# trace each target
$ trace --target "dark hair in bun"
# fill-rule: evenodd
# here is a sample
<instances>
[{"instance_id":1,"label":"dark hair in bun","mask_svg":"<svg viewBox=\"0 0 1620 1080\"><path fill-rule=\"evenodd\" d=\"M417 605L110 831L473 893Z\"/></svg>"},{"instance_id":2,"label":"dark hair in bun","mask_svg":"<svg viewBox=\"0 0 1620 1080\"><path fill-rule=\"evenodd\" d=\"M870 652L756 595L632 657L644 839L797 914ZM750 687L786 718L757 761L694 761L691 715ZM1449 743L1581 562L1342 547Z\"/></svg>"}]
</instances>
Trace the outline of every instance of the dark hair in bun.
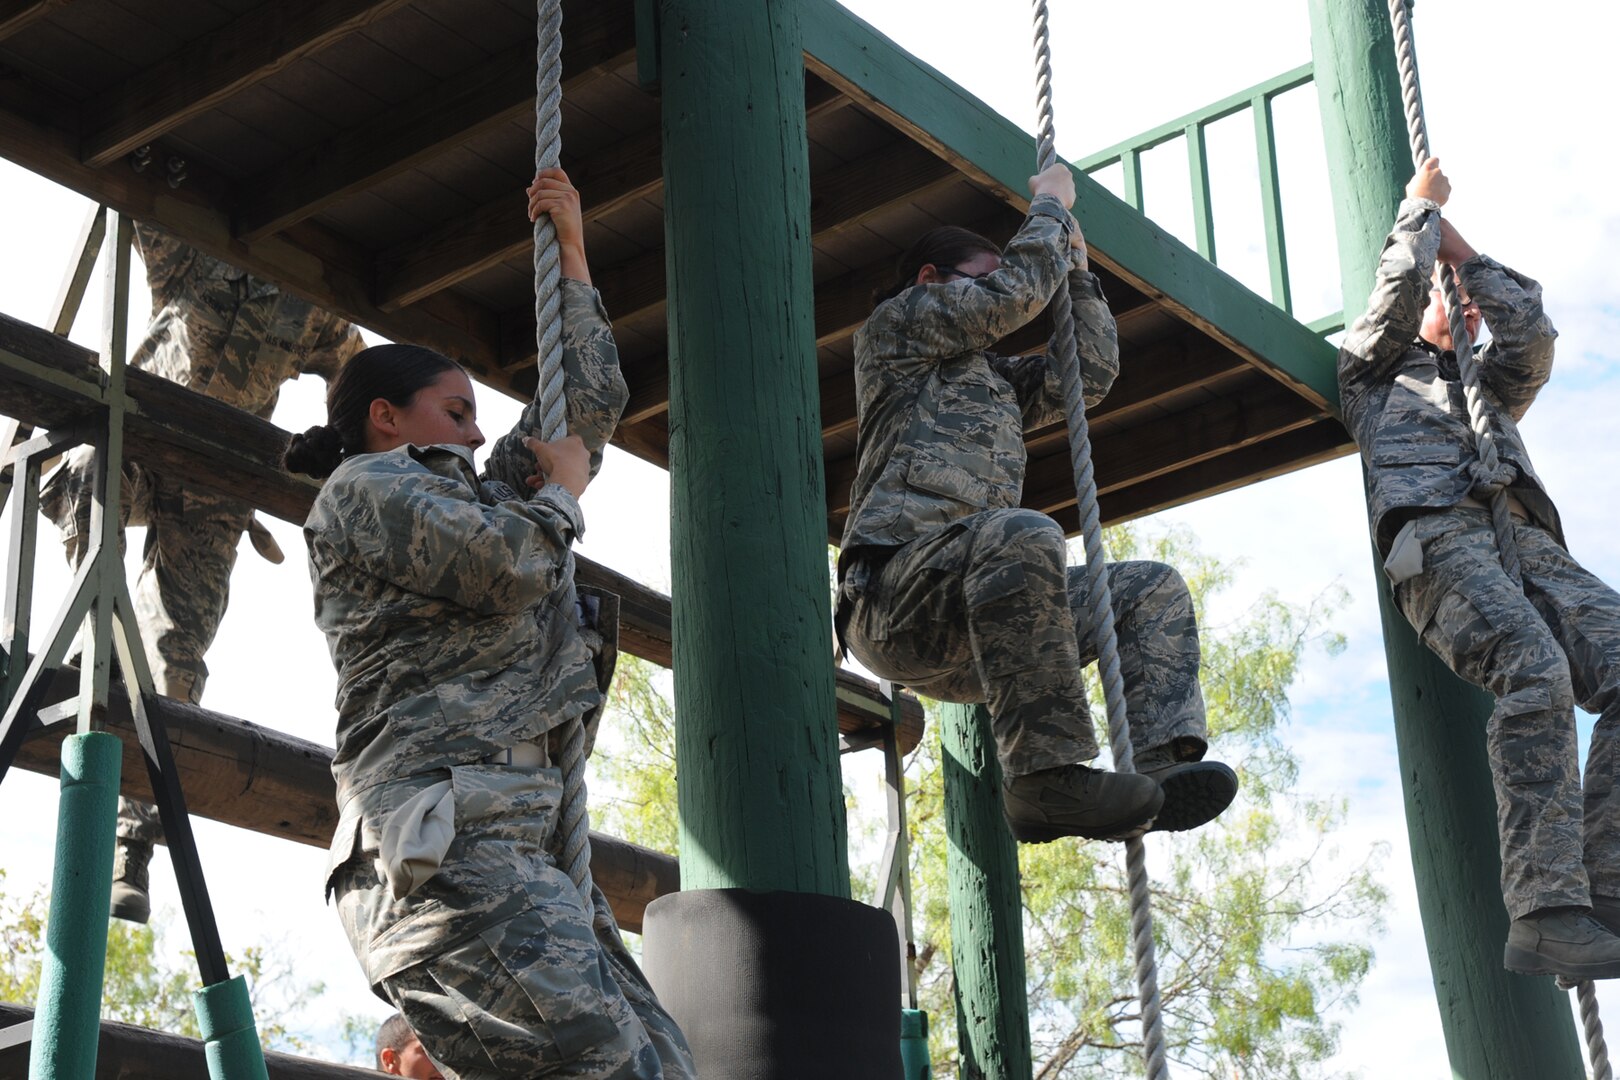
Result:
<instances>
[{"instance_id":1,"label":"dark hair in bun","mask_svg":"<svg viewBox=\"0 0 1620 1080\"><path fill-rule=\"evenodd\" d=\"M320 478L328 477L346 456L364 452L371 403L380 398L399 408L408 406L420 390L431 385L448 370L463 370L458 363L432 350L416 345L387 344L366 348L351 359L328 387L327 402L328 424L313 426L303 433L293 435L282 459L287 470Z\"/></svg>"}]
</instances>

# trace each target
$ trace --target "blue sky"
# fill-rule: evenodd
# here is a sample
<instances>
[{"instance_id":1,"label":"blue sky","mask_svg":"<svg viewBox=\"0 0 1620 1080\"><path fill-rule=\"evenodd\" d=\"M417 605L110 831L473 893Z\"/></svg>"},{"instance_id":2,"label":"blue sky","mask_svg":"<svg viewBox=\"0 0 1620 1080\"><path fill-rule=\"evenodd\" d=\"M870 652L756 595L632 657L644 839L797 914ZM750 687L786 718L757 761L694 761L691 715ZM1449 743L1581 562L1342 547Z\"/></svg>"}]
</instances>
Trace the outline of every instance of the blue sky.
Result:
<instances>
[{"instance_id":1,"label":"blue sky","mask_svg":"<svg viewBox=\"0 0 1620 1080\"><path fill-rule=\"evenodd\" d=\"M1522 425L1538 467L1563 511L1573 552L1602 577L1620 581L1620 520L1613 498L1620 453L1606 438L1620 409L1620 315L1613 286L1620 217L1608 201L1619 160L1605 132L1614 102L1613 15L1559 0L1536 5L1533 19L1503 0L1422 0L1416 21L1433 143L1457 187L1449 213L1476 246L1544 282L1549 313L1562 333L1554 380ZM1196 532L1203 550L1245 564L1212 619L1231 618L1267 589L1303 605L1337 582L1352 595L1336 622L1350 644L1338 658L1310 657L1298 685L1289 739L1301 759L1301 789L1351 797L1340 846L1348 866L1378 842L1391 846L1382 875L1395 900L1359 1009L1344 1015L1344 1046L1335 1068L1377 1078L1395 1061L1409 1080L1449 1078L1412 889L1359 473L1347 458L1161 515ZM1191 0L1140 0L1129 5L1053 4L1058 149L1073 159L1310 60L1306 0L1247 0L1241 9ZM295 527L270 523L290 560L273 568L244 545L233 582L233 601L210 659L208 706L330 745L333 680L324 643L312 625L301 539ZM319 885L325 853L200 821L199 842L227 948L279 940L300 957L298 976L330 987L311 1024L324 1025L341 1009L380 1018L386 1011L365 989L332 913L321 909ZM971 0L849 0L848 6L1014 120L1031 128L1034 115L1026 7ZM1280 99L1278 124L1296 309L1309 319L1339 308L1336 256L1314 96L1309 89ZM85 202L0 164L0 218L10 255L0 259L0 311L44 323ZM583 553L657 586L668 588L667 477L655 469L617 453L584 501L590 529ZM1238 127L1211 134L1221 264L1254 288L1265 283L1251 160ZM49 880L55 782L23 772L0 786L7 892L22 893ZM1183 238L1191 236L1184 158L1174 146L1148 161L1147 212ZM319 421L323 384L306 378L288 387L274 420L288 429ZM61 594L67 579L48 542L41 553L40 604ZM154 864L154 898L179 921L173 877L162 858ZM516 414L511 402L485 394L485 429L504 430ZM99 301L93 293L74 336L93 347ZM1620 1016L1620 993L1604 993L1611 1016ZM178 929L167 944L176 954L185 944Z\"/></svg>"}]
</instances>

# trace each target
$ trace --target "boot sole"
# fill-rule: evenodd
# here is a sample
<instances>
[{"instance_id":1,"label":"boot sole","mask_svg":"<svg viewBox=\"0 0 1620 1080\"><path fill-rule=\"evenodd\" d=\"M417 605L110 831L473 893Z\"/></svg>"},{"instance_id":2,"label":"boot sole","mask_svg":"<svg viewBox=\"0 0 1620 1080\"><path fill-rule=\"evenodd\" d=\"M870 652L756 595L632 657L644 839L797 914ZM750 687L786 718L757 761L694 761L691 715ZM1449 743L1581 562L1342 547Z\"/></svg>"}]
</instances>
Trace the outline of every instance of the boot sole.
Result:
<instances>
[{"instance_id":1,"label":"boot sole","mask_svg":"<svg viewBox=\"0 0 1620 1080\"><path fill-rule=\"evenodd\" d=\"M1149 830L1166 801L1162 788L1150 803L1146 804L1141 812L1123 820L1087 829L1062 826L1019 824L1003 814L1009 829L1016 841L1023 843L1046 843L1073 836L1085 839L1121 842L1139 837Z\"/></svg>"},{"instance_id":2,"label":"boot sole","mask_svg":"<svg viewBox=\"0 0 1620 1080\"><path fill-rule=\"evenodd\" d=\"M1190 769L1166 778L1161 784L1166 796L1163 807L1148 831L1156 832L1176 832L1194 829L1214 819L1232 803L1238 790L1238 781L1235 773L1223 764L1212 762L1206 767Z\"/></svg>"},{"instance_id":3,"label":"boot sole","mask_svg":"<svg viewBox=\"0 0 1620 1080\"><path fill-rule=\"evenodd\" d=\"M1529 949L1508 944L1504 951L1504 967L1509 971L1519 974L1535 976L1563 976L1575 981L1620 978L1620 961L1556 964L1540 954Z\"/></svg>"}]
</instances>

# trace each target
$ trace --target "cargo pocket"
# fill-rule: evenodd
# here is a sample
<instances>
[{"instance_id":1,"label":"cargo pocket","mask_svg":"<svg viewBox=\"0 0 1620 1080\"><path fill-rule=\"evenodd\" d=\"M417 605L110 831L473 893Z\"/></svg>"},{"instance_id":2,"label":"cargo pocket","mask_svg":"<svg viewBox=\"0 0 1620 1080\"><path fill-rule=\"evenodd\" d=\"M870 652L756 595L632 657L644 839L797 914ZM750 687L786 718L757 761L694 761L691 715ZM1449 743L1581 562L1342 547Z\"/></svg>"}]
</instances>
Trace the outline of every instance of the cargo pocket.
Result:
<instances>
[{"instance_id":1,"label":"cargo pocket","mask_svg":"<svg viewBox=\"0 0 1620 1080\"><path fill-rule=\"evenodd\" d=\"M436 875L456 834L456 816L455 801L451 781L440 781L417 792L388 815L382 826L379 847L379 862L393 899L397 901L410 895Z\"/></svg>"},{"instance_id":2,"label":"cargo pocket","mask_svg":"<svg viewBox=\"0 0 1620 1080\"><path fill-rule=\"evenodd\" d=\"M1030 647L1028 637L1017 628L1026 626L1021 616L1027 604L1028 582L1024 565L1016 560L1009 559L978 568L967 576L964 582L965 596L979 641L979 660L987 677L1002 677L1041 667L1045 659Z\"/></svg>"},{"instance_id":3,"label":"cargo pocket","mask_svg":"<svg viewBox=\"0 0 1620 1080\"><path fill-rule=\"evenodd\" d=\"M1533 686L1498 697L1495 707L1495 726L1491 749L1506 784L1510 786L1526 786L1560 781L1570 774L1574 760L1564 760L1557 739L1549 739L1545 721L1535 720L1536 715L1550 712L1553 706L1550 692L1546 686Z\"/></svg>"},{"instance_id":4,"label":"cargo pocket","mask_svg":"<svg viewBox=\"0 0 1620 1080\"><path fill-rule=\"evenodd\" d=\"M334 887L334 883L340 871L359 853L362 818L358 812L350 816L341 817L330 845L323 883L323 897L329 903Z\"/></svg>"},{"instance_id":5,"label":"cargo pocket","mask_svg":"<svg viewBox=\"0 0 1620 1080\"><path fill-rule=\"evenodd\" d=\"M468 1027L500 1075L527 1076L546 1071L539 1067L572 1061L618 1037L619 1028L604 990L598 947L586 915L559 902L544 909L530 909L515 918L485 930L444 957L426 965L433 979L457 1006Z\"/></svg>"}]
</instances>

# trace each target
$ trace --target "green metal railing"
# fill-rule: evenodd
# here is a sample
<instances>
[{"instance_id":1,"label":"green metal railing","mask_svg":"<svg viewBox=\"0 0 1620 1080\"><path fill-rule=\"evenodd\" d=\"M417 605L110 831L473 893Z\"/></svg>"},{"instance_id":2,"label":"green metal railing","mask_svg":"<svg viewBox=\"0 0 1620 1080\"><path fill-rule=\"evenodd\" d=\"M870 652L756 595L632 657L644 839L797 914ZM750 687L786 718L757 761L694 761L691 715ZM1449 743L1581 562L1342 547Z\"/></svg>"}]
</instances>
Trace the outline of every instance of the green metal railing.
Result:
<instances>
[{"instance_id":1,"label":"green metal railing","mask_svg":"<svg viewBox=\"0 0 1620 1080\"><path fill-rule=\"evenodd\" d=\"M1313 82L1313 65L1306 64L1088 156L1074 164L1089 176L1118 162L1123 170L1123 199L1136 209L1144 212L1142 154L1177 139L1185 139L1191 185L1194 239L1197 252L1212 262L1217 262L1206 131L1209 125L1249 109L1254 116L1256 152L1272 302L1292 316L1293 302L1290 288L1272 103L1275 97ZM1342 312L1306 324L1315 332L1326 335L1344 327Z\"/></svg>"}]
</instances>

